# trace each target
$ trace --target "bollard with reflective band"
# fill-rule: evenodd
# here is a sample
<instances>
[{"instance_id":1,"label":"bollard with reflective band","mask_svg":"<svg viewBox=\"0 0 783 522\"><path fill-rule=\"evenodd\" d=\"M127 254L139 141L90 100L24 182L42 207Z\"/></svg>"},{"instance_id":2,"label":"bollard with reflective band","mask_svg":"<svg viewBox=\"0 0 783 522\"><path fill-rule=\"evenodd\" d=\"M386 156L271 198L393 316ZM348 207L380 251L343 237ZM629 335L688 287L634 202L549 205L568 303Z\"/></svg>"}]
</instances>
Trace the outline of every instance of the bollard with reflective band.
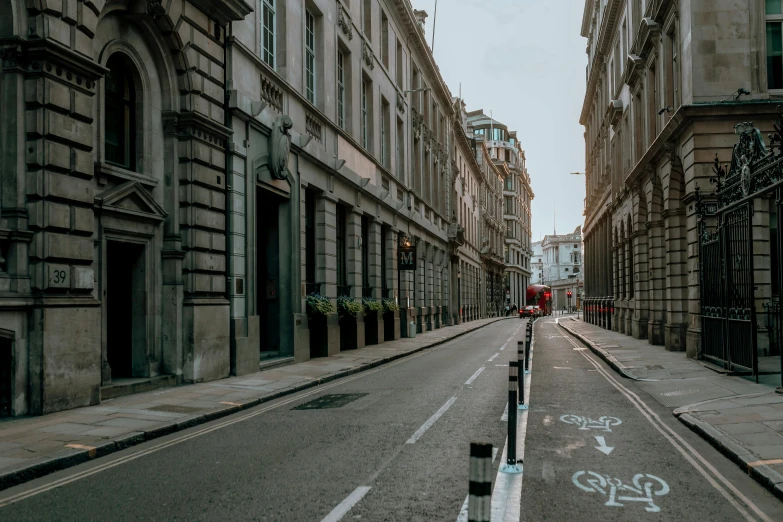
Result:
<instances>
[{"instance_id":1,"label":"bollard with reflective band","mask_svg":"<svg viewBox=\"0 0 783 522\"><path fill-rule=\"evenodd\" d=\"M469 487L468 516L468 522L490 522L491 512L492 470L492 445L484 443L471 443L470 450Z\"/></svg>"},{"instance_id":2,"label":"bollard with reflective band","mask_svg":"<svg viewBox=\"0 0 783 522\"><path fill-rule=\"evenodd\" d=\"M509 392L508 425L507 456L506 463L500 466L500 471L506 473L522 473L522 468L521 462L517 462L516 454L517 422L517 409L512 406L517 403L518 371L518 361L511 360L509 363L509 381L508 394Z\"/></svg>"}]
</instances>

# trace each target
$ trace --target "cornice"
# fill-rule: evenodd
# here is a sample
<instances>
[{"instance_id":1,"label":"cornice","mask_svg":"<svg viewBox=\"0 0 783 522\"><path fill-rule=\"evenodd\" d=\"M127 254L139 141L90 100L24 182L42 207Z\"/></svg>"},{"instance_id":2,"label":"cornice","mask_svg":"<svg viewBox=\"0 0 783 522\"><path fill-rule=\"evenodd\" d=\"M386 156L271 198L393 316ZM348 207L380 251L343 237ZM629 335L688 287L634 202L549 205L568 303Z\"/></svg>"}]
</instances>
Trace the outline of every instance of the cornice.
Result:
<instances>
[{"instance_id":1,"label":"cornice","mask_svg":"<svg viewBox=\"0 0 783 522\"><path fill-rule=\"evenodd\" d=\"M220 25L225 25L232 21L241 21L254 10L248 3L243 0L188 0L195 6L211 18L217 21Z\"/></svg>"}]
</instances>

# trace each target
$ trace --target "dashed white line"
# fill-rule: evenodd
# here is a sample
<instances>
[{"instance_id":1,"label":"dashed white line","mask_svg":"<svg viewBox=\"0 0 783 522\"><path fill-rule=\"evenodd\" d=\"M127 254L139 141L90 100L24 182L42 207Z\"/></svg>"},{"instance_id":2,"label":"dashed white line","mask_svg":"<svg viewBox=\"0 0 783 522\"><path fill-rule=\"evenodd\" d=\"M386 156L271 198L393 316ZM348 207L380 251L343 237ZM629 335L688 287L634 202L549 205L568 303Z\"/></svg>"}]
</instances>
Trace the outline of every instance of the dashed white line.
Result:
<instances>
[{"instance_id":1,"label":"dashed white line","mask_svg":"<svg viewBox=\"0 0 783 522\"><path fill-rule=\"evenodd\" d=\"M423 435L450 407L457 399L457 397L451 397L445 404L422 425L406 442L406 444L413 444L420 439Z\"/></svg>"},{"instance_id":2,"label":"dashed white line","mask_svg":"<svg viewBox=\"0 0 783 522\"><path fill-rule=\"evenodd\" d=\"M355 505L370 491L371 487L361 486L355 490L331 511L321 522L339 522L352 508Z\"/></svg>"},{"instance_id":3,"label":"dashed white line","mask_svg":"<svg viewBox=\"0 0 783 522\"><path fill-rule=\"evenodd\" d=\"M472 385L472 384L479 375L484 371L485 367L481 366L465 383L465 385Z\"/></svg>"},{"instance_id":4,"label":"dashed white line","mask_svg":"<svg viewBox=\"0 0 783 522\"><path fill-rule=\"evenodd\" d=\"M488 358L488 362L491 362L501 354L498 353L494 354L489 360Z\"/></svg>"}]
</instances>

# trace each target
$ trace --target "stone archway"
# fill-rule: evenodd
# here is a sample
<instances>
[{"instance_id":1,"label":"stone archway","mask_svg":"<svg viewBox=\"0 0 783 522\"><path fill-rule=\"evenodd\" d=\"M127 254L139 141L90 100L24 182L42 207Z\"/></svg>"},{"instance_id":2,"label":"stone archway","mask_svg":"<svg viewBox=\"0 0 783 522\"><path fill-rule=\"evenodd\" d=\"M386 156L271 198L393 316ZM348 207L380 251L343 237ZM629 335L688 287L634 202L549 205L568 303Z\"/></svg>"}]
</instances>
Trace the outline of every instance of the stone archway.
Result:
<instances>
[{"instance_id":1,"label":"stone archway","mask_svg":"<svg viewBox=\"0 0 783 522\"><path fill-rule=\"evenodd\" d=\"M666 321L664 331L664 343L667 350L674 351L685 351L685 344L688 312L687 261L686 210L682 200L685 194L684 170L673 145L668 145L669 157L669 174L663 188L664 202L663 216L664 220L665 254L665 279Z\"/></svg>"}]
</instances>

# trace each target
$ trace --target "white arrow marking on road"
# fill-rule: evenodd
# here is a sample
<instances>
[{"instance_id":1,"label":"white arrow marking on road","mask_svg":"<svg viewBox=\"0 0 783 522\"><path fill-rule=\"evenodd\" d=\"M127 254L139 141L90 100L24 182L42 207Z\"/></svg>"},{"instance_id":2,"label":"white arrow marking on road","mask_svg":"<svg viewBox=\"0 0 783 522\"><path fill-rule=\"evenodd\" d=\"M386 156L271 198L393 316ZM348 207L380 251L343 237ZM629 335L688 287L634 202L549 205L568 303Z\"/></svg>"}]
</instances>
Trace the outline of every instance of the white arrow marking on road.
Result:
<instances>
[{"instance_id":1,"label":"white arrow marking on road","mask_svg":"<svg viewBox=\"0 0 783 522\"><path fill-rule=\"evenodd\" d=\"M604 436L594 436L597 441L599 445L599 446L594 447L606 455L610 454L614 448L615 447L610 447L606 445L605 439Z\"/></svg>"}]
</instances>

